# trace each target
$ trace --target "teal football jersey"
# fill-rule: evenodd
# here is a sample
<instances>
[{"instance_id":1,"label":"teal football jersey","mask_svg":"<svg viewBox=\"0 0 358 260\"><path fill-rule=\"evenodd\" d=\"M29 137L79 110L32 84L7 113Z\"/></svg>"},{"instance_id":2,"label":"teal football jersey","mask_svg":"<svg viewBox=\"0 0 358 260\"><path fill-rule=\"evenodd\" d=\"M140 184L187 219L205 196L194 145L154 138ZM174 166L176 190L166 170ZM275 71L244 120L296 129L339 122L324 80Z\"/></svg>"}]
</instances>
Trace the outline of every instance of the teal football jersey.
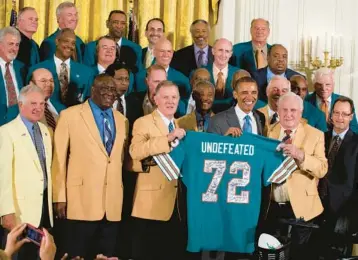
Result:
<instances>
[{"instance_id":1,"label":"teal football jersey","mask_svg":"<svg viewBox=\"0 0 358 260\"><path fill-rule=\"evenodd\" d=\"M244 134L238 138L198 132L187 132L186 136L170 154L170 156L182 174L182 179L187 188L188 226L189 235L187 251L196 252L203 250L217 250L231 252L250 253L254 251L255 240L255 233L260 209L262 184L269 185L268 179L273 172L283 165L284 155L276 150L279 141L252 134Z\"/></svg>"}]
</instances>

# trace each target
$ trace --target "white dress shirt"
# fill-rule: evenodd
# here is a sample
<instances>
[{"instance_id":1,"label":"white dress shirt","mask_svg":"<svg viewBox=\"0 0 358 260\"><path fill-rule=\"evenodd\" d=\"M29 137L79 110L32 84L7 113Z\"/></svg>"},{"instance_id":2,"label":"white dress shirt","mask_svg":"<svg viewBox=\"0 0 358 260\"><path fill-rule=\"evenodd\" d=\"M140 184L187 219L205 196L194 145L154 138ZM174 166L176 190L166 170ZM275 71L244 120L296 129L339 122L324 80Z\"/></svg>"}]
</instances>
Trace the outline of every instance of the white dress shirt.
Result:
<instances>
[{"instance_id":1,"label":"white dress shirt","mask_svg":"<svg viewBox=\"0 0 358 260\"><path fill-rule=\"evenodd\" d=\"M49 98L46 102L48 104L48 108L49 110L56 119L58 117L58 113L56 109L51 102Z\"/></svg>"},{"instance_id":2,"label":"white dress shirt","mask_svg":"<svg viewBox=\"0 0 358 260\"><path fill-rule=\"evenodd\" d=\"M277 121L276 122L280 121L279 120L279 116L277 112L273 111L269 105L268 104L268 109L269 123L271 122L272 118L275 113L277 114Z\"/></svg>"},{"instance_id":3,"label":"white dress shirt","mask_svg":"<svg viewBox=\"0 0 358 260\"><path fill-rule=\"evenodd\" d=\"M8 107L8 95L7 90L5 77L6 71L6 61L1 58L0 59L0 66L4 83L6 96L6 101ZM19 88L16 77L15 71L13 65L13 61L11 61L9 67L10 73L14 84L17 97L18 97L19 93Z\"/></svg>"},{"instance_id":4,"label":"white dress shirt","mask_svg":"<svg viewBox=\"0 0 358 260\"><path fill-rule=\"evenodd\" d=\"M322 100L316 93L316 103L317 107L320 111L321 108ZM330 112L331 108L332 94L327 100L328 112Z\"/></svg>"},{"instance_id":5,"label":"white dress shirt","mask_svg":"<svg viewBox=\"0 0 358 260\"><path fill-rule=\"evenodd\" d=\"M251 110L248 114L243 111L242 111L238 105L235 106L235 111L239 121L241 129L243 129L244 123L245 123L245 119L246 115L250 115L249 116L251 120L252 134L257 134L257 125L255 117L254 118L253 113Z\"/></svg>"},{"instance_id":6,"label":"white dress shirt","mask_svg":"<svg viewBox=\"0 0 358 260\"><path fill-rule=\"evenodd\" d=\"M99 72L99 74L103 74L104 73L106 69L101 65L98 63L97 66L97 68Z\"/></svg>"},{"instance_id":7,"label":"white dress shirt","mask_svg":"<svg viewBox=\"0 0 358 260\"><path fill-rule=\"evenodd\" d=\"M192 112L196 109L196 104L194 99L193 98L192 94L191 93L189 100L188 99L188 104L186 114L190 114Z\"/></svg>"},{"instance_id":8,"label":"white dress shirt","mask_svg":"<svg viewBox=\"0 0 358 260\"><path fill-rule=\"evenodd\" d=\"M171 120L164 116L159 110L158 108L157 111L162 119L167 128L169 129L169 124L172 123L174 129L175 129L174 116L173 117Z\"/></svg>"},{"instance_id":9,"label":"white dress shirt","mask_svg":"<svg viewBox=\"0 0 358 260\"><path fill-rule=\"evenodd\" d=\"M68 81L70 81L70 58L66 59L68 60L63 61L57 57L55 56L54 55L54 60L56 68L56 72L59 78L61 69L61 65L63 62L67 65L68 77Z\"/></svg>"},{"instance_id":10,"label":"white dress shirt","mask_svg":"<svg viewBox=\"0 0 358 260\"><path fill-rule=\"evenodd\" d=\"M122 100L123 109L123 113L125 113L122 115L126 116L126 111L127 113L126 108L126 103L125 96L124 93L121 97L120 95L120 99ZM118 100L115 100L112 107L114 109L117 111Z\"/></svg>"}]
</instances>

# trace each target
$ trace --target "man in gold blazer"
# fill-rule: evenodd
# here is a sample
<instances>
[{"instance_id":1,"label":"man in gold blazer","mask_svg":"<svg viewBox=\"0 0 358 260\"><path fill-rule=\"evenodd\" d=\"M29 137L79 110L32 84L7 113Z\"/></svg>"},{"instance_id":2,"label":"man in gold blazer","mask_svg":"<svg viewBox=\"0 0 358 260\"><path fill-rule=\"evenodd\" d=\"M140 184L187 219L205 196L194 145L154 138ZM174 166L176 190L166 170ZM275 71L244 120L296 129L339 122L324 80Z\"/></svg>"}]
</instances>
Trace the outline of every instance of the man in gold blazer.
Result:
<instances>
[{"instance_id":1,"label":"man in gold blazer","mask_svg":"<svg viewBox=\"0 0 358 260\"><path fill-rule=\"evenodd\" d=\"M321 214L323 210L322 204L317 190L318 180L326 175L327 169L327 161L325 156L324 139L324 134L320 131L301 120L303 108L303 102L301 98L292 92L289 92L279 98L278 105L278 114L280 119L279 123L273 124L268 131L268 137L275 139L282 140L281 148L285 154L295 159L298 168L282 184L272 184L271 203L268 214L268 221L276 228L278 219L299 219L300 224L312 224L317 216ZM308 227L294 226L292 230L292 242L291 247L293 259L311 259L313 254L309 249L309 241L312 229ZM287 224L285 230L287 231Z\"/></svg>"},{"instance_id":2,"label":"man in gold blazer","mask_svg":"<svg viewBox=\"0 0 358 260\"><path fill-rule=\"evenodd\" d=\"M174 117L179 101L179 93L178 88L172 81L163 81L157 85L154 97L157 109L150 114L136 120L134 124L132 135L132 141L130 147L130 154L135 163L139 161L147 168L146 171L142 170L138 175L135 191L132 214L134 218L134 228L133 259L154 259L158 260L171 259L186 259L184 256L186 239L185 234L186 230L181 223L183 217L179 211L177 200L178 180L169 181L161 171L159 167L150 159L151 156L170 152L170 143L177 139L179 140L184 137L185 131L175 126Z\"/></svg>"},{"instance_id":3,"label":"man in gold blazer","mask_svg":"<svg viewBox=\"0 0 358 260\"><path fill-rule=\"evenodd\" d=\"M124 157L124 150L127 144L128 128L128 121L120 112L113 110L112 106L116 96L116 89L114 79L107 75L102 74L97 76L92 87L91 99L82 104L74 106L61 112L55 132L54 143L53 176L54 181L53 190L53 195L55 206L55 211L58 218L67 218L67 229L65 237L66 241L64 247L69 256L79 256L85 259L95 259L94 255L101 253L109 257L114 256L118 223L121 219L123 194L122 175L122 165Z\"/></svg>"},{"instance_id":4,"label":"man in gold blazer","mask_svg":"<svg viewBox=\"0 0 358 260\"><path fill-rule=\"evenodd\" d=\"M52 210L52 188L51 173L52 151L51 138L48 130L46 126L39 122L43 116L45 99L43 91L38 86L30 85L21 89L19 97L19 105L20 115L10 122L4 125L0 129L0 214L3 227L10 231L19 223L28 223L36 227L41 227L49 228L53 225ZM32 243L28 243L21 248L18 254L18 259L38 259L38 247Z\"/></svg>"}]
</instances>

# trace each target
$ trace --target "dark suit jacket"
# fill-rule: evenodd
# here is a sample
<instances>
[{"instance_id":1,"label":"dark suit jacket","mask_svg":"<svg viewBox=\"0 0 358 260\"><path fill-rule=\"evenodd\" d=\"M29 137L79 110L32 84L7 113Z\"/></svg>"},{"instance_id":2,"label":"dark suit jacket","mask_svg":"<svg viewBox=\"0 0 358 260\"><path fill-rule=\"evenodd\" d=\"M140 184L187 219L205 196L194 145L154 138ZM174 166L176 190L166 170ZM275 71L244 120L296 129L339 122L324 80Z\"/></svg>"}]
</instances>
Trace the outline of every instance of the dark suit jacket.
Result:
<instances>
[{"instance_id":1,"label":"dark suit jacket","mask_svg":"<svg viewBox=\"0 0 358 260\"><path fill-rule=\"evenodd\" d=\"M175 52L172 60L170 66L181 72L188 77L189 77L191 71L197 69L197 65L194 50L194 46L193 44L191 45L183 48ZM209 45L208 52L208 62L207 64L213 63L212 47L210 46Z\"/></svg>"},{"instance_id":2,"label":"dark suit jacket","mask_svg":"<svg viewBox=\"0 0 358 260\"><path fill-rule=\"evenodd\" d=\"M259 92L259 99L263 101L267 102L267 100L266 89L268 84L267 79L267 67L259 69L255 72L252 73L252 77L256 80L258 86ZM302 75L297 72L290 69L287 69L285 73L285 75L288 80L294 75Z\"/></svg>"},{"instance_id":3,"label":"dark suit jacket","mask_svg":"<svg viewBox=\"0 0 358 260\"><path fill-rule=\"evenodd\" d=\"M26 67L28 68L40 62L39 49L39 47L37 43L32 39L27 38L23 33L19 31L21 36L21 40L18 54L16 58L18 60L25 64Z\"/></svg>"},{"instance_id":4,"label":"dark suit jacket","mask_svg":"<svg viewBox=\"0 0 358 260\"><path fill-rule=\"evenodd\" d=\"M43 40L40 47L40 57L42 61L53 58L54 53L55 55L56 49L56 39L57 35L60 31L58 28L55 32L48 37ZM76 37L76 44L77 62L82 63L83 61L83 57L85 46L85 45L81 39L77 35Z\"/></svg>"},{"instance_id":5,"label":"dark suit jacket","mask_svg":"<svg viewBox=\"0 0 358 260\"><path fill-rule=\"evenodd\" d=\"M17 104L10 107L7 106L7 100L5 86L5 80L2 75L3 75L0 68L0 126L5 124L16 118L19 112L18 106ZM18 87L19 92L20 90L24 85L25 79L25 78L27 71L26 66L21 62L17 60L13 60L13 66L15 73L15 78L17 78L12 80L14 81L16 80Z\"/></svg>"},{"instance_id":6,"label":"dark suit jacket","mask_svg":"<svg viewBox=\"0 0 358 260\"><path fill-rule=\"evenodd\" d=\"M349 210L348 203L352 198L357 188L356 186L358 169L358 136L349 129L344 138L337 154L333 165L325 177L328 183L328 190L329 206L332 211L339 214L346 210ZM325 132L325 145L326 157L328 157L329 150L332 140L332 131Z\"/></svg>"},{"instance_id":7,"label":"dark suit jacket","mask_svg":"<svg viewBox=\"0 0 358 260\"><path fill-rule=\"evenodd\" d=\"M317 107L317 99L316 92L314 92L306 96L305 100L312 104L315 107ZM354 109L354 114L353 119L350 123L350 128L354 133L358 133L358 126L356 114ZM332 111L333 105L336 99L341 96L341 95L334 93L332 93L331 98L331 104L330 111ZM331 125L327 125L328 129L331 129L332 127Z\"/></svg>"},{"instance_id":8,"label":"dark suit jacket","mask_svg":"<svg viewBox=\"0 0 358 260\"><path fill-rule=\"evenodd\" d=\"M33 71L39 68L44 68L49 70L52 74L55 83L53 95L50 97L52 103L58 112L59 112L68 107L77 104L86 100L90 96L90 92L94 77L93 73L93 69L82 64L71 60L70 65L70 73L68 98L68 102L65 104L62 103L60 95L60 86L58 76L56 70L56 66L53 58L42 62L30 68L27 78L27 82L29 82Z\"/></svg>"},{"instance_id":9,"label":"dark suit jacket","mask_svg":"<svg viewBox=\"0 0 358 260\"><path fill-rule=\"evenodd\" d=\"M221 135L225 135L225 134L230 127L237 127L241 129L242 129L242 125L241 127L240 124L236 114L235 109L236 108L232 107L227 110L213 116L210 121L207 132L211 133L215 133ZM257 127L257 131L259 135L263 135L263 130L265 126L265 118L264 114L256 110L253 110L253 115L256 121Z\"/></svg>"}]
</instances>

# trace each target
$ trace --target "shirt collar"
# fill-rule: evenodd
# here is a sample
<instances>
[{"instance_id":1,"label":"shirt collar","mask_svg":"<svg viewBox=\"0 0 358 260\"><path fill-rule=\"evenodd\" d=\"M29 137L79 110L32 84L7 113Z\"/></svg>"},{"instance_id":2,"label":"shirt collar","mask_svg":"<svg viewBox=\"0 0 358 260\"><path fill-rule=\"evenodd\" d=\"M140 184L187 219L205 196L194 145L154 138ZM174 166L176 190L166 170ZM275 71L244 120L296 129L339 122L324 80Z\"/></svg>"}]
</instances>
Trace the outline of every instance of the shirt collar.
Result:
<instances>
[{"instance_id":1,"label":"shirt collar","mask_svg":"<svg viewBox=\"0 0 358 260\"><path fill-rule=\"evenodd\" d=\"M279 74L275 74L271 71L269 67L267 67L267 82L269 83L274 76L280 76L286 78L286 77L285 73Z\"/></svg>"},{"instance_id":2,"label":"shirt collar","mask_svg":"<svg viewBox=\"0 0 358 260\"><path fill-rule=\"evenodd\" d=\"M339 136L341 140L343 140L345 136L349 129L348 127L346 130L339 134L337 134L333 129L332 134L332 138L333 138L338 135Z\"/></svg>"},{"instance_id":3,"label":"shirt collar","mask_svg":"<svg viewBox=\"0 0 358 260\"><path fill-rule=\"evenodd\" d=\"M89 103L91 107L94 114L98 116L103 112L108 115L112 114L109 112L112 111L112 108L108 108L104 110L101 109L98 105L94 103L92 99L90 97L89 102Z\"/></svg>"},{"instance_id":4,"label":"shirt collar","mask_svg":"<svg viewBox=\"0 0 358 260\"><path fill-rule=\"evenodd\" d=\"M117 45L120 46L122 45L122 37L117 41Z\"/></svg>"},{"instance_id":5,"label":"shirt collar","mask_svg":"<svg viewBox=\"0 0 358 260\"><path fill-rule=\"evenodd\" d=\"M267 44L266 44L261 48L260 48L266 56L268 49L267 48ZM257 46L252 43L252 47L254 54L259 48Z\"/></svg>"},{"instance_id":6,"label":"shirt collar","mask_svg":"<svg viewBox=\"0 0 358 260\"><path fill-rule=\"evenodd\" d=\"M55 54L54 57L55 64L59 64L60 65L64 62L69 68L70 66L70 60L72 59L68 58L67 60L63 61L56 56Z\"/></svg>"},{"instance_id":7,"label":"shirt collar","mask_svg":"<svg viewBox=\"0 0 358 260\"><path fill-rule=\"evenodd\" d=\"M24 117L20 115L21 118L26 127L26 128L30 130L31 129L32 131L33 127L34 123L33 123Z\"/></svg>"},{"instance_id":8,"label":"shirt collar","mask_svg":"<svg viewBox=\"0 0 358 260\"><path fill-rule=\"evenodd\" d=\"M168 127L170 123L172 123L174 127L174 117L170 120L162 114L159 110L160 109L156 109L156 110L164 122L167 127Z\"/></svg>"},{"instance_id":9,"label":"shirt collar","mask_svg":"<svg viewBox=\"0 0 358 260\"><path fill-rule=\"evenodd\" d=\"M267 105L268 109L268 113L269 117L271 117L276 113L278 117L278 113L272 110L270 106L271 105Z\"/></svg>"},{"instance_id":10,"label":"shirt collar","mask_svg":"<svg viewBox=\"0 0 358 260\"><path fill-rule=\"evenodd\" d=\"M246 115L249 115L252 119L253 115L252 111L248 112L250 113L246 113L243 111L241 109L237 104L235 107L236 116L237 115L239 119L239 120L243 120L244 119Z\"/></svg>"},{"instance_id":11,"label":"shirt collar","mask_svg":"<svg viewBox=\"0 0 358 260\"><path fill-rule=\"evenodd\" d=\"M4 66L5 67L7 62L2 58L0 56L0 65ZM13 61L14 60L10 61L10 64L13 65Z\"/></svg>"},{"instance_id":12,"label":"shirt collar","mask_svg":"<svg viewBox=\"0 0 358 260\"><path fill-rule=\"evenodd\" d=\"M101 65L99 63L97 64L97 68L99 72L99 74L100 74L104 73L106 69Z\"/></svg>"},{"instance_id":13,"label":"shirt collar","mask_svg":"<svg viewBox=\"0 0 358 260\"><path fill-rule=\"evenodd\" d=\"M317 101L320 103L322 103L322 99L316 94L317 98ZM330 104L332 99L332 94L330 97L329 96L327 100Z\"/></svg>"},{"instance_id":14,"label":"shirt collar","mask_svg":"<svg viewBox=\"0 0 358 260\"><path fill-rule=\"evenodd\" d=\"M209 46L208 45L202 49L195 44L194 45L194 52L197 53L199 52L197 51L203 50L206 55L208 52Z\"/></svg>"}]
</instances>

